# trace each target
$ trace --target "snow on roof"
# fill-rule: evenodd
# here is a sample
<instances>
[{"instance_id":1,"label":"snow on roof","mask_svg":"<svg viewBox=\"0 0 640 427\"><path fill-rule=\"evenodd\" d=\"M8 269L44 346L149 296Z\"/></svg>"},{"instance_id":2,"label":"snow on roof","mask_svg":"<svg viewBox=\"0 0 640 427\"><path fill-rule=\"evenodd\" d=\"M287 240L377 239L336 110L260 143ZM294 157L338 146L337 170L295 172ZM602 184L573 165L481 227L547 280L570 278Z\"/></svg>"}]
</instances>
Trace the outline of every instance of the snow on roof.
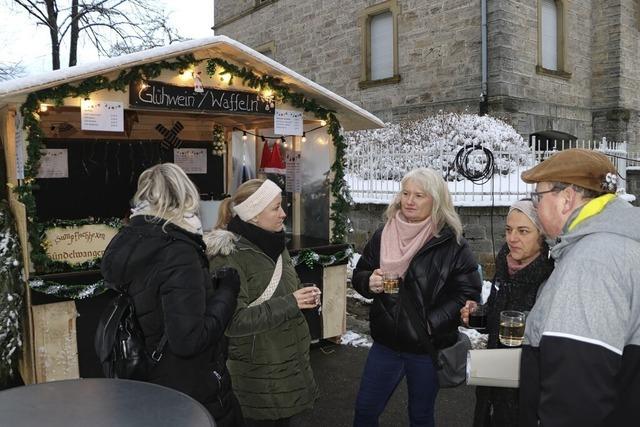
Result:
<instances>
[{"instance_id":1,"label":"snow on roof","mask_svg":"<svg viewBox=\"0 0 640 427\"><path fill-rule=\"evenodd\" d=\"M0 107L10 102L21 102L28 93L66 83L81 81L90 77L172 58L191 53L198 59L219 57L252 69L256 72L279 78L294 91L316 100L319 104L336 112L342 126L347 130L356 130L383 127L383 122L374 115L336 94L275 61L244 45L225 36L212 36L199 39L191 40L80 65L29 76L0 83Z\"/></svg>"}]
</instances>

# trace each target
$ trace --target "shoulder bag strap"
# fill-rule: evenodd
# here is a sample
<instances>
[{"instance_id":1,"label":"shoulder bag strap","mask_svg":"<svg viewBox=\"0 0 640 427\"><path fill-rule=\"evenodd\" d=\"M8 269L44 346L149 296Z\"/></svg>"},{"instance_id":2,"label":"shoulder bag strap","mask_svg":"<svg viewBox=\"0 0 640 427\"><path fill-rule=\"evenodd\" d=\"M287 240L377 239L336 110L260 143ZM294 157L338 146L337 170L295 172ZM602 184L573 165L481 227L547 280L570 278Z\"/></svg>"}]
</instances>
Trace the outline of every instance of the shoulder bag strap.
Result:
<instances>
[{"instance_id":1,"label":"shoulder bag strap","mask_svg":"<svg viewBox=\"0 0 640 427\"><path fill-rule=\"evenodd\" d=\"M273 274L269 284L260 296L255 300L249 304L249 308L250 307L256 306L266 301L271 298L277 287L280 281L282 273L282 255L280 255L277 260Z\"/></svg>"}]
</instances>

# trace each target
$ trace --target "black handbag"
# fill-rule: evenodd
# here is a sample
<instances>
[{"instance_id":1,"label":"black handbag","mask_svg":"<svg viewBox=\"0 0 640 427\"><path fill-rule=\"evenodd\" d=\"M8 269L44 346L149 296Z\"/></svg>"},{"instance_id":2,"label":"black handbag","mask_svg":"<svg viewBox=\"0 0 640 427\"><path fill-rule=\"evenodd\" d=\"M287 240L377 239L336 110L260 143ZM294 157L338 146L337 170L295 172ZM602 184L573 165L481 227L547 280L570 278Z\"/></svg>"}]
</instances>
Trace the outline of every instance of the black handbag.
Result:
<instances>
[{"instance_id":1,"label":"black handbag","mask_svg":"<svg viewBox=\"0 0 640 427\"><path fill-rule=\"evenodd\" d=\"M443 349L437 350L434 347L426 328L426 321L419 316L416 308L412 301L405 301L403 305L410 320L416 329L421 343L428 352L432 358L436 367L440 388L447 388L455 387L463 384L466 380L467 353L471 348L471 343L467 335L458 331L456 342L452 345Z\"/></svg>"}]
</instances>

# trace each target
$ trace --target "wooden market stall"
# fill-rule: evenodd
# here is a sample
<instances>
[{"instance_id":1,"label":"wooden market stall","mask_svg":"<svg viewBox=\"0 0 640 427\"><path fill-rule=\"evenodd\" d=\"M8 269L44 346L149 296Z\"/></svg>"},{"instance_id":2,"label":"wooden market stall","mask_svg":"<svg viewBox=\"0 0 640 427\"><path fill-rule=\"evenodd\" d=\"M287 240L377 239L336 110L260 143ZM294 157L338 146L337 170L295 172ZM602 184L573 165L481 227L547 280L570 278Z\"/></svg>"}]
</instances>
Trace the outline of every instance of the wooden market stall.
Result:
<instances>
[{"instance_id":1,"label":"wooden market stall","mask_svg":"<svg viewBox=\"0 0 640 427\"><path fill-rule=\"evenodd\" d=\"M101 375L92 345L97 319L111 295L105 291L99 268L101 253L127 216L140 172L158 162L174 162L182 166L199 188L202 200L201 216L206 230L215 224L218 202L249 177L269 177L283 187L290 249L302 280L319 284L323 289L323 312L306 313L313 339L336 337L344 332L346 303L346 264L350 249L344 242L347 228L342 167L344 144L339 131L381 127L382 121L348 101L236 41L217 35L7 82L0 83L0 131L6 163L10 207L16 219L26 270L25 336L20 370L25 383Z\"/></svg>"}]
</instances>

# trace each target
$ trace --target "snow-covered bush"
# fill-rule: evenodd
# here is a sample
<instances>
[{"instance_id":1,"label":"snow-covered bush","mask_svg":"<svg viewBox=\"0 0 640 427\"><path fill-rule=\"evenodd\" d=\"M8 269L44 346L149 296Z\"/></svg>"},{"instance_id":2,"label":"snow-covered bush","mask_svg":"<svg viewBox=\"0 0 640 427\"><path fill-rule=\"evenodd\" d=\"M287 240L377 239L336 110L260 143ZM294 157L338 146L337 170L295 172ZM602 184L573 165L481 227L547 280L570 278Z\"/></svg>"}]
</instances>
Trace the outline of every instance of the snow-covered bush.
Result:
<instances>
[{"instance_id":1,"label":"snow-covered bush","mask_svg":"<svg viewBox=\"0 0 640 427\"><path fill-rule=\"evenodd\" d=\"M421 120L396 123L387 123L382 129L346 132L345 136L348 144L346 155L348 162L346 173L365 179L399 180L408 171L417 167L429 167L442 170L444 178L450 181L463 179L453 165L456 155L461 148L470 145L479 145L491 151L494 155L495 173L506 175L514 171L517 166L528 165L531 160L530 150L524 140L510 125L496 118L471 114L441 113ZM482 167L485 157L480 150L470 157L470 163L476 162L478 169Z\"/></svg>"}]
</instances>

